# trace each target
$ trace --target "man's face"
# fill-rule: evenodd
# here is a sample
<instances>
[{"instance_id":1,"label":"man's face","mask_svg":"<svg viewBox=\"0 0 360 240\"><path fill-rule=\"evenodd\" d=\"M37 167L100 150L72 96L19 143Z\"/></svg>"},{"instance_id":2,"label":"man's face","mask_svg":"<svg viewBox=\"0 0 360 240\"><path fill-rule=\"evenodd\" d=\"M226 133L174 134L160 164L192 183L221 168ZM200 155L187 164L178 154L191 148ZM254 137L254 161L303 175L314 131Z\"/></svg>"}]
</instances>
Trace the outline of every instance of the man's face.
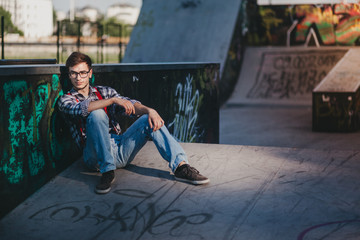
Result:
<instances>
[{"instance_id":1,"label":"man's face","mask_svg":"<svg viewBox=\"0 0 360 240\"><path fill-rule=\"evenodd\" d=\"M75 90L82 90L86 91L89 87L89 80L92 76L92 68L90 71L88 65L84 62L82 63L80 63L72 67L69 67L69 77L73 86Z\"/></svg>"}]
</instances>

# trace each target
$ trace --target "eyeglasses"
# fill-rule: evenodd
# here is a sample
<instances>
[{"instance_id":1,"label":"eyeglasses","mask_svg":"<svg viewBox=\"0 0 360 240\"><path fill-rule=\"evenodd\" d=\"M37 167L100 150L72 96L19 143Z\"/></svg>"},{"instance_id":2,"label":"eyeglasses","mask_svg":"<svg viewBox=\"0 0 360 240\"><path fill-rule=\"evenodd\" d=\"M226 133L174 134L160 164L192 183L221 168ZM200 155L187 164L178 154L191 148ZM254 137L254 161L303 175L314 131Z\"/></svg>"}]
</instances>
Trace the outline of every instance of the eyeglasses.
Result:
<instances>
[{"instance_id":1,"label":"eyeglasses","mask_svg":"<svg viewBox=\"0 0 360 240\"><path fill-rule=\"evenodd\" d=\"M88 71L83 71L79 72L71 71L69 74L70 77L73 78L77 78L77 77L79 74L81 78L86 78L88 75L90 71L90 70Z\"/></svg>"}]
</instances>

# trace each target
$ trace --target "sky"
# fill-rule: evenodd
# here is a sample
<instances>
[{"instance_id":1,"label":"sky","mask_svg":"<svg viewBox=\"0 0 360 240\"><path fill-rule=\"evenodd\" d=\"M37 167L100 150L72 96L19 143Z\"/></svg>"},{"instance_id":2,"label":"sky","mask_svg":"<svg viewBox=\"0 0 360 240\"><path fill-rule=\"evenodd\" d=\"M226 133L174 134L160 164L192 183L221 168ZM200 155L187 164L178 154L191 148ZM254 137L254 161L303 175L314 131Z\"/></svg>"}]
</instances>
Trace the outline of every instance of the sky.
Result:
<instances>
[{"instance_id":1,"label":"sky","mask_svg":"<svg viewBox=\"0 0 360 240\"><path fill-rule=\"evenodd\" d=\"M90 6L98 8L101 12L105 13L106 9L113 4L120 3L127 3L134 6L138 6L140 7L142 3L142 0L73 0L75 3L75 8L81 8L86 6ZM54 8L57 11L61 11L68 12L70 8L70 1L72 0L52 0Z\"/></svg>"}]
</instances>

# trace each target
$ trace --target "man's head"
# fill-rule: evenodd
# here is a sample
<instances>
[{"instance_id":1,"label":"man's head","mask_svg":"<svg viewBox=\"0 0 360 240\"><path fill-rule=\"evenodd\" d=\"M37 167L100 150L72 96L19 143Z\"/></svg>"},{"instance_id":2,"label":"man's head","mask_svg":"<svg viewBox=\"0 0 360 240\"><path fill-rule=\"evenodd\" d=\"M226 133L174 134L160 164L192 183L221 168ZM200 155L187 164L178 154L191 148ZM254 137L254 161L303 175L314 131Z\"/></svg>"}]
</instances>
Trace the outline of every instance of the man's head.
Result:
<instances>
[{"instance_id":1,"label":"man's head","mask_svg":"<svg viewBox=\"0 0 360 240\"><path fill-rule=\"evenodd\" d=\"M89 80L92 76L92 63L91 59L88 55L78 52L73 52L68 58L66 62L66 66L68 70L69 74L69 77L74 88L76 90L82 93L87 95L89 87Z\"/></svg>"},{"instance_id":2,"label":"man's head","mask_svg":"<svg viewBox=\"0 0 360 240\"><path fill-rule=\"evenodd\" d=\"M69 71L69 67L72 67L80 63L86 63L89 69L89 71L92 67L92 63L91 58L87 55L80 52L73 52L68 58L66 62L66 66Z\"/></svg>"}]
</instances>

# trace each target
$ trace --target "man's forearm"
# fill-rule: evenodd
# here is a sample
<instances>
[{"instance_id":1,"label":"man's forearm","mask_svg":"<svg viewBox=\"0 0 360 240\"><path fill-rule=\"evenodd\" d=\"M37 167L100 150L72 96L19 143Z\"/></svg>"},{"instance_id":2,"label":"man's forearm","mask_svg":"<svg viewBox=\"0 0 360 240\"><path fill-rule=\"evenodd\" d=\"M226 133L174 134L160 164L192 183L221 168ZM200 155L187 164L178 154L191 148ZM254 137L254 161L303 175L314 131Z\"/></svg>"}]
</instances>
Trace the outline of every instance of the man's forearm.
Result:
<instances>
[{"instance_id":1,"label":"man's forearm","mask_svg":"<svg viewBox=\"0 0 360 240\"><path fill-rule=\"evenodd\" d=\"M135 109L135 114L138 115L149 114L149 113L152 109L146 106L139 103L135 103L134 105Z\"/></svg>"},{"instance_id":2,"label":"man's forearm","mask_svg":"<svg viewBox=\"0 0 360 240\"><path fill-rule=\"evenodd\" d=\"M107 99L104 99L96 101L94 101L90 102L88 108L88 112L91 112L95 110L102 109L112 104L113 104L113 99L111 98Z\"/></svg>"}]
</instances>

